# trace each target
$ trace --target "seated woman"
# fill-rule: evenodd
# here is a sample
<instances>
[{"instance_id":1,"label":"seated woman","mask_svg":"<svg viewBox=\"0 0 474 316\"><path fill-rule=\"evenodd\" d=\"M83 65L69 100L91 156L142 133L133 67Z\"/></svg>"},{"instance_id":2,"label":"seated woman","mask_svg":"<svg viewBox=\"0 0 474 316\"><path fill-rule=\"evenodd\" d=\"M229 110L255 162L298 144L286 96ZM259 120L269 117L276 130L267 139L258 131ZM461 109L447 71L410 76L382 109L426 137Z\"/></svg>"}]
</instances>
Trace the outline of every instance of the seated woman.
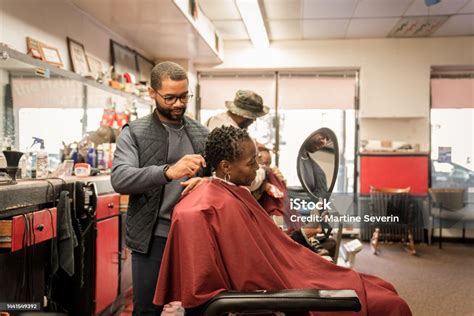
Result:
<instances>
[{"instance_id":1,"label":"seated woman","mask_svg":"<svg viewBox=\"0 0 474 316\"><path fill-rule=\"evenodd\" d=\"M185 308L200 306L222 291L231 290L243 291L309 288L333 290L342 289L352 289L356 291L362 306L361 315L411 315L408 305L400 298L392 285L379 278L338 266L326 260L310 250L298 244L280 230L244 186L248 186L255 176L258 165L256 161L256 148L246 131L231 127L222 127L211 131L206 146L206 160L215 169L215 174L211 181L204 183L179 202L173 212L171 228L165 250L155 294L154 303L160 305L173 301L181 301ZM355 313L339 313L343 315Z\"/></svg>"},{"instance_id":2,"label":"seated woman","mask_svg":"<svg viewBox=\"0 0 474 316\"><path fill-rule=\"evenodd\" d=\"M312 243L309 238L314 237L322 232L321 224L317 223L309 223L305 225L299 222L290 220L292 215L298 216L300 214L291 208L288 196L288 190L283 176L280 170L276 167L271 167L272 159L269 149L263 145L257 143L257 160L259 164L265 167L266 173L265 181L262 184L260 189L252 192L252 194L267 213L272 216L274 220L277 218L282 217L287 229L286 233L294 240L304 246L319 254L330 258L334 256L336 246L336 242L333 238L315 239ZM275 191L282 193L280 197L272 192Z\"/></svg>"}]
</instances>

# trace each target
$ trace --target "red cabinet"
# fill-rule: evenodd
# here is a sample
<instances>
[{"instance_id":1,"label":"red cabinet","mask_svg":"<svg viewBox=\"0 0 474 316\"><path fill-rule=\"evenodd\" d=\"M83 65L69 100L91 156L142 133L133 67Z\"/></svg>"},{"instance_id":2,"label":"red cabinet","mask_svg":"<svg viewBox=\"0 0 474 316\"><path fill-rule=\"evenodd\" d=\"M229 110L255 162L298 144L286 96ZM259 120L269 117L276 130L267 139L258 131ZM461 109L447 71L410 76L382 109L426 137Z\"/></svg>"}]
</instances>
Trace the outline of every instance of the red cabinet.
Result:
<instances>
[{"instance_id":1,"label":"red cabinet","mask_svg":"<svg viewBox=\"0 0 474 316\"><path fill-rule=\"evenodd\" d=\"M114 302L118 294L119 274L119 216L115 216L97 222L96 227L97 231L96 236L96 273L95 296L96 305L95 312L97 315Z\"/></svg>"},{"instance_id":2,"label":"red cabinet","mask_svg":"<svg viewBox=\"0 0 474 316\"><path fill-rule=\"evenodd\" d=\"M360 155L360 193L370 193L370 186L383 187L398 188L411 187L410 193L428 193L428 174L429 156L425 155Z\"/></svg>"},{"instance_id":3,"label":"red cabinet","mask_svg":"<svg viewBox=\"0 0 474 316\"><path fill-rule=\"evenodd\" d=\"M56 235L56 222L57 212L56 207L22 215L20 215L13 217L11 225L11 251L16 251L21 249L25 246L30 246L55 237Z\"/></svg>"},{"instance_id":4,"label":"red cabinet","mask_svg":"<svg viewBox=\"0 0 474 316\"><path fill-rule=\"evenodd\" d=\"M117 215L119 214L120 200L120 195L116 193L112 194L108 194L99 196L97 199L96 216L97 220L112 216Z\"/></svg>"},{"instance_id":5,"label":"red cabinet","mask_svg":"<svg viewBox=\"0 0 474 316\"><path fill-rule=\"evenodd\" d=\"M119 262L120 258L119 253L119 219L120 195L114 193L101 195L97 196L96 217L96 253L95 304L95 313L99 314L114 302L118 294L119 282Z\"/></svg>"}]
</instances>

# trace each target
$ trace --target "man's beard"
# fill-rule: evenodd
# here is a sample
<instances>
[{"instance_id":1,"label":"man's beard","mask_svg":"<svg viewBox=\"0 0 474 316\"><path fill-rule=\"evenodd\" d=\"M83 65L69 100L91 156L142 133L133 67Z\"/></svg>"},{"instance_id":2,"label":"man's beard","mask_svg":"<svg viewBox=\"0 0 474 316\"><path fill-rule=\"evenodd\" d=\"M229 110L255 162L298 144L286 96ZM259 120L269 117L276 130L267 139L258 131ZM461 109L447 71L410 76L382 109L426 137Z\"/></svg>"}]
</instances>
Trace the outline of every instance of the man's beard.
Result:
<instances>
[{"instance_id":1,"label":"man's beard","mask_svg":"<svg viewBox=\"0 0 474 316\"><path fill-rule=\"evenodd\" d=\"M181 121L186 111L186 106L185 106L180 109L182 113L178 114L173 114L173 110L171 108L167 109L162 107L159 103L159 102L155 100L156 108L158 112L166 118L172 121Z\"/></svg>"},{"instance_id":2,"label":"man's beard","mask_svg":"<svg viewBox=\"0 0 474 316\"><path fill-rule=\"evenodd\" d=\"M239 128L244 129L246 129L255 121L250 119L246 119L242 121L242 122L238 124Z\"/></svg>"}]
</instances>

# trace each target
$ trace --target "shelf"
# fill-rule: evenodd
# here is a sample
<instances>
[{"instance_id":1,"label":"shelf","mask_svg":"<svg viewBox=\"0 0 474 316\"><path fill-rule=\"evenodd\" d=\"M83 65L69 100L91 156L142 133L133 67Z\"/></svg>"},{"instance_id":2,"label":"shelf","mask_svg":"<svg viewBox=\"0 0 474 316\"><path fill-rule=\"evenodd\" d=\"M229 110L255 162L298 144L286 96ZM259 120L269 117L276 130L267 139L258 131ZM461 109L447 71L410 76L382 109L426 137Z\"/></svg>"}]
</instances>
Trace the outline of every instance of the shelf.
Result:
<instances>
[{"instance_id":1,"label":"shelf","mask_svg":"<svg viewBox=\"0 0 474 316\"><path fill-rule=\"evenodd\" d=\"M218 51L215 47L223 47L223 45L221 37L216 36L217 34L213 24L211 22L205 15L198 6L196 7L198 19L193 18L190 14L191 9L189 0L173 0L174 4L181 13L192 27L193 32L203 41L199 43L199 47L198 49L202 51L210 51L210 55L215 55L215 61L213 62L222 63L223 61L222 50Z\"/></svg>"},{"instance_id":2,"label":"shelf","mask_svg":"<svg viewBox=\"0 0 474 316\"><path fill-rule=\"evenodd\" d=\"M0 69L4 69L12 71L33 71L38 68L49 70L51 77L60 77L77 81L82 83L125 98L131 98L140 103L147 105L154 105L151 101L147 100L135 95L114 89L106 85L97 82L70 71L53 66L41 60L36 59L28 55L15 50L0 42L0 55L3 57L0 60Z\"/></svg>"}]
</instances>

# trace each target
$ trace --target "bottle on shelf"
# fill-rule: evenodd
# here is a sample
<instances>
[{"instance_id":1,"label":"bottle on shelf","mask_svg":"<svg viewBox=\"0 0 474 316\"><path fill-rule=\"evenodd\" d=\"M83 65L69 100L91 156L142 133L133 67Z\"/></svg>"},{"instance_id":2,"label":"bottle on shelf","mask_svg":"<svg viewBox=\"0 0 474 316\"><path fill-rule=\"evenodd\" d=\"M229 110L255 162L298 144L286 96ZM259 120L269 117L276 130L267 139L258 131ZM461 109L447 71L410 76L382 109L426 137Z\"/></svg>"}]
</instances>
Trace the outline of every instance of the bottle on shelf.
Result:
<instances>
[{"instance_id":1,"label":"bottle on shelf","mask_svg":"<svg viewBox=\"0 0 474 316\"><path fill-rule=\"evenodd\" d=\"M35 137L33 137L34 141L32 147L37 144L40 144L40 148L36 153L36 158L34 162L35 167L36 171L35 177L39 179L43 179L47 177L48 175L48 154L45 148L44 141L43 139Z\"/></svg>"}]
</instances>

